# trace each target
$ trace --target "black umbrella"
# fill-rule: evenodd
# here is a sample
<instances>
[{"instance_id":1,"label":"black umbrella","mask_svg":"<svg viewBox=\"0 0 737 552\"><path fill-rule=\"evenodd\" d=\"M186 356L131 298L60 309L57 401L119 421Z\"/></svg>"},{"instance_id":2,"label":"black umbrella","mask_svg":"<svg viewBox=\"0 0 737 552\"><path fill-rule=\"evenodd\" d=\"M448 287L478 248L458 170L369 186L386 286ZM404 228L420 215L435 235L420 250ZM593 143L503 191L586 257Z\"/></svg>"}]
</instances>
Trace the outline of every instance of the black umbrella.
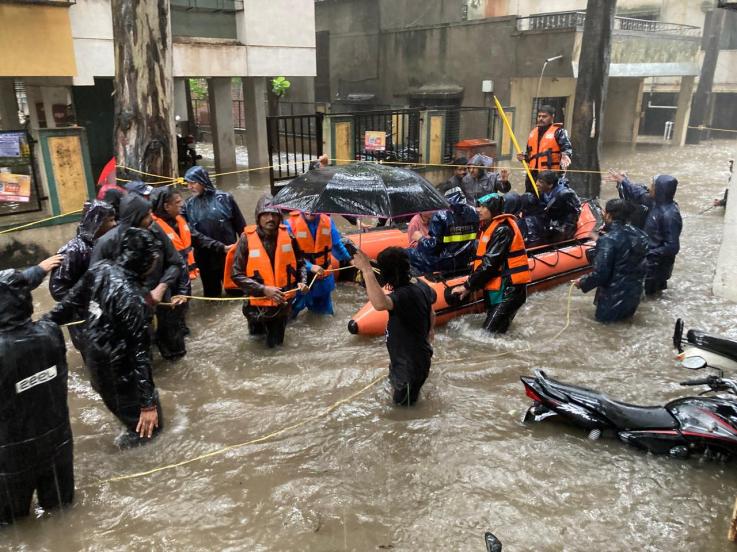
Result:
<instances>
[{"instance_id":1,"label":"black umbrella","mask_svg":"<svg viewBox=\"0 0 737 552\"><path fill-rule=\"evenodd\" d=\"M392 218L424 212L449 209L448 201L426 179L411 170L371 163L357 163L349 165L322 168L310 171L296 178L282 188L273 198L273 204L279 208L297 210L302 212Z\"/></svg>"}]
</instances>

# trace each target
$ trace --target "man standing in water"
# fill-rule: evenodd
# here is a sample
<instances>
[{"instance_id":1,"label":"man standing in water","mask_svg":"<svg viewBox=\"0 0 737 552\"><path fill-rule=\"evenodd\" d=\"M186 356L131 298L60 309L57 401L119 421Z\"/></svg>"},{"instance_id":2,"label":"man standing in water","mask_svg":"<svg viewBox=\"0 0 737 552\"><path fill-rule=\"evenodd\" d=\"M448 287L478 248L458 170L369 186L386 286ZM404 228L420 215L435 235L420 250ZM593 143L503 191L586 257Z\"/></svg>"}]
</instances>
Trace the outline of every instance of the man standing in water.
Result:
<instances>
[{"instance_id":1,"label":"man standing in water","mask_svg":"<svg viewBox=\"0 0 737 552\"><path fill-rule=\"evenodd\" d=\"M283 343L285 330L291 310L292 299L288 295L296 289L304 293L308 291L306 283L307 273L304 260L297 241L290 233L287 226L282 223L282 216L279 210L271 204L271 196L265 195L259 199L255 211L256 224L247 227L237 243L231 273L232 280L249 298L248 303L244 304L243 313L248 321L249 334L254 335L266 335L267 347L272 348Z\"/></svg>"},{"instance_id":2,"label":"man standing in water","mask_svg":"<svg viewBox=\"0 0 737 552\"><path fill-rule=\"evenodd\" d=\"M84 329L86 361L93 389L99 393L108 409L123 423L126 429L115 441L120 448L128 448L146 443L162 429L161 408L151 369L150 338L151 311L146 301L147 290L144 286L147 275L155 268L161 245L152 232L146 229L131 227L121 237L119 253L115 261L103 260L93 265L55 308L45 317L59 324L71 322L78 312L89 312Z\"/></svg>"},{"instance_id":3,"label":"man standing in water","mask_svg":"<svg viewBox=\"0 0 737 552\"><path fill-rule=\"evenodd\" d=\"M516 158L520 161L525 160L528 164L533 176L536 177L538 172L544 170L566 170L570 164L573 153L571 143L567 133L561 123L554 123L556 112L555 108L549 105L543 105L538 110L536 120L536 127L530 132L525 153L519 153ZM533 192L529 187L529 182L526 180L526 192Z\"/></svg>"},{"instance_id":4,"label":"man standing in water","mask_svg":"<svg viewBox=\"0 0 737 552\"><path fill-rule=\"evenodd\" d=\"M397 405L410 406L416 402L421 388L428 376L433 352L430 342L435 320L435 315L432 306L436 298L435 292L424 282L411 278L409 258L405 250L398 247L389 247L378 255L377 262L382 276L393 291L386 295L377 281L368 257L360 250L354 255L353 264L362 272L369 300L376 311L389 311L386 343L390 358L389 379L393 389L393 400Z\"/></svg>"},{"instance_id":5,"label":"man standing in water","mask_svg":"<svg viewBox=\"0 0 737 552\"><path fill-rule=\"evenodd\" d=\"M34 491L42 508L47 509L71 503L74 495L73 447L67 400L67 370L65 342L60 328L46 320L32 322L33 305L31 291L40 285L47 273L61 263L62 255L56 255L27 270L21 271L11 269L0 271L0 404L0 526L28 516Z\"/></svg>"}]
</instances>

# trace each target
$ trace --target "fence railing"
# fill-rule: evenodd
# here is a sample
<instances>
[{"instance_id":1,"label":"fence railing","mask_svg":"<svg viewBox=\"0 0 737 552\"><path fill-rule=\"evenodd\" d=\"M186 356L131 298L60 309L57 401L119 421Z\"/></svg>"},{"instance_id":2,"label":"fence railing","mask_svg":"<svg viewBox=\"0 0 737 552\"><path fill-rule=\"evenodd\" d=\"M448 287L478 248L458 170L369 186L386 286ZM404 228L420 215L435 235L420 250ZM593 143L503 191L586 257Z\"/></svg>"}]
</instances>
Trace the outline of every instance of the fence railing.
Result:
<instances>
[{"instance_id":1,"label":"fence railing","mask_svg":"<svg viewBox=\"0 0 737 552\"><path fill-rule=\"evenodd\" d=\"M582 29L585 22L586 13L581 11L568 11L539 14L523 17L517 19L517 31L534 31L549 30ZM701 35L701 28L696 26L650 20L615 16L614 31L632 31L683 36L697 37Z\"/></svg>"},{"instance_id":2,"label":"fence railing","mask_svg":"<svg viewBox=\"0 0 737 552\"><path fill-rule=\"evenodd\" d=\"M319 113L307 115L295 115L267 117L267 145L272 166L270 170L270 176L272 184L277 181L291 179L307 171L311 162L315 160L322 152L323 132L323 115Z\"/></svg>"}]
</instances>

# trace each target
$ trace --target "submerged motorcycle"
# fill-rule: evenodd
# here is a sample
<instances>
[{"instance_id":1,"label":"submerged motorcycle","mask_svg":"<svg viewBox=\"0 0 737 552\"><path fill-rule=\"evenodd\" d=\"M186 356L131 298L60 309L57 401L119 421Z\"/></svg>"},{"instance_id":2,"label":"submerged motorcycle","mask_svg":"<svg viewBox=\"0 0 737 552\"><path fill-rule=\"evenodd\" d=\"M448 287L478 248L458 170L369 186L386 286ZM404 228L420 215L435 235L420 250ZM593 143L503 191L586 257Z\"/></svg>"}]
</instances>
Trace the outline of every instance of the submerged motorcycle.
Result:
<instances>
[{"instance_id":1,"label":"submerged motorcycle","mask_svg":"<svg viewBox=\"0 0 737 552\"><path fill-rule=\"evenodd\" d=\"M547 376L542 370L536 370L534 377L521 376L526 395L534 401L526 412L523 421L539 422L549 418L557 418L589 431L589 438L595 440L607 433L613 434L624 442L656 454L667 454L679 458L685 458L692 454L701 453L711 457L727 457L737 453L737 381L724 377L721 368L709 365L704 358L694 354L682 359L683 366L691 370L714 369L719 374L681 382L682 386L704 386L708 388L698 396L688 396L671 401L664 406L645 407L616 401L597 391L560 382ZM737 361L737 342L701 333L701 347L704 342L703 337L720 340L730 344L727 348L719 348L722 354L728 353L732 361ZM722 393L722 395L702 396L707 393Z\"/></svg>"},{"instance_id":2,"label":"submerged motorcycle","mask_svg":"<svg viewBox=\"0 0 737 552\"><path fill-rule=\"evenodd\" d=\"M737 372L737 341L723 337L709 334L697 329L689 329L684 339L683 335L685 323L680 318L676 321L673 338L673 345L678 351L677 359L683 363L692 363L699 364L702 358L708 366L724 370Z\"/></svg>"}]
</instances>

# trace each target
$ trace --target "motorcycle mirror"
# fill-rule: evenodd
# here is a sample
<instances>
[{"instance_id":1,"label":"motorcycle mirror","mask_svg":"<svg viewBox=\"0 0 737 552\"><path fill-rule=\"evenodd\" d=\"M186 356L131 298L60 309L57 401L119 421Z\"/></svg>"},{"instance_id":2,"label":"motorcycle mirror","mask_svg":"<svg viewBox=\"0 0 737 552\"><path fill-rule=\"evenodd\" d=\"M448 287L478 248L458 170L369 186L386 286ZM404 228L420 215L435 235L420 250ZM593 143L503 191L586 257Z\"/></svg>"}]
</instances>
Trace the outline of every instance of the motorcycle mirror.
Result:
<instances>
[{"instance_id":1,"label":"motorcycle mirror","mask_svg":"<svg viewBox=\"0 0 737 552\"><path fill-rule=\"evenodd\" d=\"M688 357L682 360L682 366L690 370L697 370L705 368L707 365L705 359L699 356L691 356L693 357Z\"/></svg>"}]
</instances>

